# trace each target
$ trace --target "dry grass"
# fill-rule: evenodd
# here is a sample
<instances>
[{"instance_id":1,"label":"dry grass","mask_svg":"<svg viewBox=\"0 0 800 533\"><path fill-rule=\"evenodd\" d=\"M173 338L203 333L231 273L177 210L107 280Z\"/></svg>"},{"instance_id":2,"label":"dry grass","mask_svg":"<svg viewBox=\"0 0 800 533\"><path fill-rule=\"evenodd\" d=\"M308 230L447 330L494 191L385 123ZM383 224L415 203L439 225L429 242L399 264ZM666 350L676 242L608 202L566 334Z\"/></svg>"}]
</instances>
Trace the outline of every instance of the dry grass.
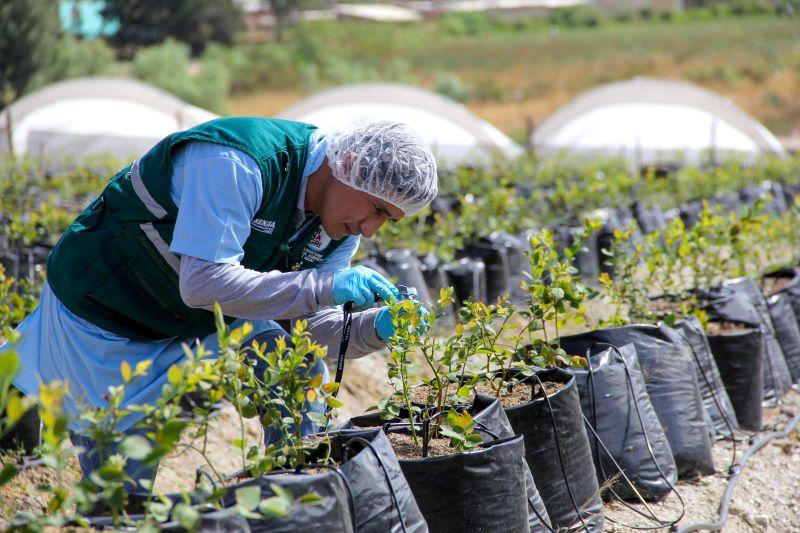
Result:
<instances>
[{"instance_id":1,"label":"dry grass","mask_svg":"<svg viewBox=\"0 0 800 533\"><path fill-rule=\"evenodd\" d=\"M473 99L465 104L477 114L512 136L522 139L528 121L538 124L564 103L595 86L636 76L649 76L690 81L727 96L778 134L800 131L800 100L796 96L800 88L800 26L797 21L769 18L712 20L705 22L630 24L609 24L594 30L573 30L550 33L492 33L462 38L454 38L432 33L430 41L422 44L405 38L420 30L395 31L391 34L395 42L386 52L386 59L401 59L408 62L412 75L422 86L432 88L438 75L445 73L454 74L472 89ZM252 95L233 97L229 107L236 114L274 115L304 96L303 87L286 91L268 90ZM359 44L348 43L353 57L369 56L370 61L376 61L374 50L359 50Z\"/></svg>"}]
</instances>

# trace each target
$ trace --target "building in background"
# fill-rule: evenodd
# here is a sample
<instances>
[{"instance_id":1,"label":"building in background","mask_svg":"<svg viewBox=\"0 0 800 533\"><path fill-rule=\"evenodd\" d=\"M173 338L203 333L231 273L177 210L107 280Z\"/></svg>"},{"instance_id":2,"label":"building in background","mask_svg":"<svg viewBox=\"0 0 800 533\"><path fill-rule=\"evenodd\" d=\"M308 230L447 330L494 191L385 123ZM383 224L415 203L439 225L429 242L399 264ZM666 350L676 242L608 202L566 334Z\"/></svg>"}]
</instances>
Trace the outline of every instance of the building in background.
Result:
<instances>
[{"instance_id":1,"label":"building in background","mask_svg":"<svg viewBox=\"0 0 800 533\"><path fill-rule=\"evenodd\" d=\"M62 29L67 33L84 38L94 38L112 35L118 31L120 24L116 21L108 21L103 19L102 12L106 2L97 0L60 0L59 5L59 15Z\"/></svg>"}]
</instances>

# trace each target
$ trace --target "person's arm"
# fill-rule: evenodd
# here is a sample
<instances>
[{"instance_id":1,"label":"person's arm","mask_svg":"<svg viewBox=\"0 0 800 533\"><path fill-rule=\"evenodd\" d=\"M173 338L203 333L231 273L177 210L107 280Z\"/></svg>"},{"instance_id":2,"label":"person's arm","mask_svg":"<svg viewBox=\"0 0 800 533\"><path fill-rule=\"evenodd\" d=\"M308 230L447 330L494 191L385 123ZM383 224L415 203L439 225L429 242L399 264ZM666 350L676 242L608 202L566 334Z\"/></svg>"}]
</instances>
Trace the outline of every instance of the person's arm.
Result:
<instances>
[{"instance_id":1,"label":"person's arm","mask_svg":"<svg viewBox=\"0 0 800 533\"><path fill-rule=\"evenodd\" d=\"M278 319L298 316L313 312L321 306L333 305L332 274L309 271L282 273L277 271L265 273L249 270L238 264L244 256L243 244L250 235L250 223L261 203L263 192L260 171L255 161L242 151L213 143L191 142L178 149L173 156L172 197L179 208L170 248L172 252L181 256L179 281L181 294L187 306L210 309L215 301L220 302L226 315L250 319Z\"/></svg>"},{"instance_id":2,"label":"person's arm","mask_svg":"<svg viewBox=\"0 0 800 533\"><path fill-rule=\"evenodd\" d=\"M217 263L183 255L179 277L182 300L190 307L212 310L214 302L218 302L224 315L253 320L273 320L288 319L313 313L321 307L333 305L333 273L323 273L312 270L284 273L276 270L264 273L248 269L238 264Z\"/></svg>"}]
</instances>

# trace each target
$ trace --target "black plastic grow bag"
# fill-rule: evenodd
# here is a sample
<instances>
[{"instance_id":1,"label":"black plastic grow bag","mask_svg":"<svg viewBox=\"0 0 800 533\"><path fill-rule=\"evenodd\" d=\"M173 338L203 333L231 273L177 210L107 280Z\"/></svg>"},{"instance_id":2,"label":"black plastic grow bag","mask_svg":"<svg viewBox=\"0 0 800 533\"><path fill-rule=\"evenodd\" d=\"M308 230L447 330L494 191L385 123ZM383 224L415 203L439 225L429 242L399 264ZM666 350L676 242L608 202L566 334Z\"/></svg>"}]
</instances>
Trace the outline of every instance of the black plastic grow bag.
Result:
<instances>
[{"instance_id":1,"label":"black plastic grow bag","mask_svg":"<svg viewBox=\"0 0 800 533\"><path fill-rule=\"evenodd\" d=\"M401 459L400 464L431 531L461 533L465 531L483 531L516 533L528 530L528 506L524 475L524 445L522 435L483 443L471 451L444 456L418 459Z\"/></svg>"},{"instance_id":2,"label":"black plastic grow bag","mask_svg":"<svg viewBox=\"0 0 800 533\"><path fill-rule=\"evenodd\" d=\"M673 328L681 335L691 348L697 380L699 385L705 409L715 433L726 438L734 438L739 426L734 409L725 387L702 325L696 317L679 321Z\"/></svg>"},{"instance_id":3,"label":"black plastic grow bag","mask_svg":"<svg viewBox=\"0 0 800 533\"><path fill-rule=\"evenodd\" d=\"M486 271L485 266L482 261L468 258L461 258L463 259L448 263L442 267L448 277L449 284L453 286L456 306L460 307L464 301L471 297L485 302L487 301L486 282Z\"/></svg>"},{"instance_id":4,"label":"black plastic grow bag","mask_svg":"<svg viewBox=\"0 0 800 533\"><path fill-rule=\"evenodd\" d=\"M422 266L420 261L412 251L407 249L394 249L388 251L379 259L379 263L391 277L396 278L400 284L416 288L419 296L420 300L429 305L433 302L427 288L427 284L423 275Z\"/></svg>"},{"instance_id":5,"label":"black plastic grow bag","mask_svg":"<svg viewBox=\"0 0 800 533\"><path fill-rule=\"evenodd\" d=\"M570 369L578 385L583 413L602 443L589 431L589 438L599 483L602 487L610 480L616 478L603 494L605 499L615 498L632 501L639 500L633 486L645 500L657 501L665 497L673 488L677 480L677 470L669 443L649 398L638 362L634 344L629 344L618 348L600 344L592 349L587 367ZM623 477L618 477L619 472L618 465L632 483L633 487Z\"/></svg>"},{"instance_id":6,"label":"black plastic grow bag","mask_svg":"<svg viewBox=\"0 0 800 533\"><path fill-rule=\"evenodd\" d=\"M597 231L587 237L582 246L583 249L576 254L573 259L573 266L577 269L581 276L589 280L594 280L599 275L600 271L598 256ZM558 225L551 228L554 233L554 241L560 251L571 246L582 233L584 228L580 226L572 226Z\"/></svg>"},{"instance_id":7,"label":"black plastic grow bag","mask_svg":"<svg viewBox=\"0 0 800 533\"><path fill-rule=\"evenodd\" d=\"M473 420L482 424L489 431L501 438L508 438L514 436L514 431L498 399L476 394L471 410L474 414ZM529 528L531 533L542 531L548 531L552 526L546 508L537 488L530 469L526 462L523 469L525 480L529 511Z\"/></svg>"},{"instance_id":8,"label":"black plastic grow bag","mask_svg":"<svg viewBox=\"0 0 800 533\"><path fill-rule=\"evenodd\" d=\"M737 332L707 335L707 337L719 371L737 418L740 428L759 432L762 427L762 405L764 381L763 362L764 347L763 334L757 329L744 329Z\"/></svg>"},{"instance_id":9,"label":"black plastic grow bag","mask_svg":"<svg viewBox=\"0 0 800 533\"><path fill-rule=\"evenodd\" d=\"M240 482L223 488L222 504L226 507L236 506L236 489L256 485L261 488L261 499L274 495L270 484L275 484L292 492L296 499L307 493L314 493L322 497L321 503L314 505L295 505L288 516L261 520L257 519L247 519L251 532L295 532L318 531L355 532L355 525L353 514L354 509L351 492L344 475L333 467L330 470L311 474L293 471L271 473L258 478Z\"/></svg>"},{"instance_id":10,"label":"black plastic grow bag","mask_svg":"<svg viewBox=\"0 0 800 533\"><path fill-rule=\"evenodd\" d=\"M337 463L349 486L352 493L356 531L380 533L385 532L423 532L429 530L401 469L392 447L385 434L378 429L366 430L343 430L330 434L330 450L323 444L317 451L317 455L324 455L329 451L332 459ZM320 460L321 456L312 459Z\"/></svg>"},{"instance_id":11,"label":"black plastic grow bag","mask_svg":"<svg viewBox=\"0 0 800 533\"><path fill-rule=\"evenodd\" d=\"M486 278L486 295L489 301L494 301L501 296L510 292L510 268L508 256L505 244L489 237L483 237L477 241L467 243L459 255L481 260L485 264Z\"/></svg>"},{"instance_id":12,"label":"black plastic grow bag","mask_svg":"<svg viewBox=\"0 0 800 533\"><path fill-rule=\"evenodd\" d=\"M598 343L605 343L620 347L630 343L634 344L649 396L670 444L680 476L693 476L714 473L714 468L709 430L706 424L703 403L696 377L690 347L675 330L665 325L648 325L640 324L592 331L577 335L561 337L561 347L571 354L582 354Z\"/></svg>"},{"instance_id":13,"label":"black plastic grow bag","mask_svg":"<svg viewBox=\"0 0 800 533\"><path fill-rule=\"evenodd\" d=\"M787 293L779 292L767 298L769 309L776 335L782 349L785 361L789 370L793 383L800 383L800 330L796 316Z\"/></svg>"},{"instance_id":14,"label":"black plastic grow bag","mask_svg":"<svg viewBox=\"0 0 800 533\"><path fill-rule=\"evenodd\" d=\"M655 231L659 231L665 227L667 223L666 217L662 209L658 207L645 207L642 203L636 202L631 207L634 216L643 234L649 234Z\"/></svg>"},{"instance_id":15,"label":"black plastic grow bag","mask_svg":"<svg viewBox=\"0 0 800 533\"><path fill-rule=\"evenodd\" d=\"M31 455L40 443L41 431L41 423L40 418L36 409L29 409L11 430L11 431L0 440L0 451L4 451L15 452L20 451L26 455ZM17 390L20 395L23 393Z\"/></svg>"},{"instance_id":16,"label":"black plastic grow bag","mask_svg":"<svg viewBox=\"0 0 800 533\"><path fill-rule=\"evenodd\" d=\"M549 369L537 372L538 378L544 382L551 381L563 384L563 388L547 398L537 398L530 402L504 409L514 431L525 437L525 457L554 528L559 529L583 529L593 532L603 530L604 522L597 478L594 472L592 456L580 406L580 400L574 376L561 369Z\"/></svg>"},{"instance_id":17,"label":"black plastic grow bag","mask_svg":"<svg viewBox=\"0 0 800 533\"><path fill-rule=\"evenodd\" d=\"M523 240L516 236L497 231L489 235L491 240L504 246L508 261L509 275L509 293L512 300L516 302L522 301L527 293L521 289L520 284L524 277L523 272L529 271L529 264L524 252L528 246Z\"/></svg>"},{"instance_id":18,"label":"black plastic grow bag","mask_svg":"<svg viewBox=\"0 0 800 533\"><path fill-rule=\"evenodd\" d=\"M514 436L514 434L509 421L500 405L499 400L477 396L469 410L475 421L481 424L488 432L481 433L486 442L491 442L495 437L505 439ZM528 530L532 533L547 531L551 525L548 515L527 464L523 462L523 476L527 497L528 519ZM343 424L342 428L375 427L384 425L388 421L381 419L379 412L374 412L353 417ZM430 530L437 531L432 524Z\"/></svg>"},{"instance_id":19,"label":"black plastic grow bag","mask_svg":"<svg viewBox=\"0 0 800 533\"><path fill-rule=\"evenodd\" d=\"M722 283L724 287L746 296L755 309L760 322L760 328L764 335L765 349L764 401L772 401L779 399L783 393L792 383L791 375L785 360L784 355L775 333L767 303L760 289L751 278L740 278Z\"/></svg>"}]
</instances>

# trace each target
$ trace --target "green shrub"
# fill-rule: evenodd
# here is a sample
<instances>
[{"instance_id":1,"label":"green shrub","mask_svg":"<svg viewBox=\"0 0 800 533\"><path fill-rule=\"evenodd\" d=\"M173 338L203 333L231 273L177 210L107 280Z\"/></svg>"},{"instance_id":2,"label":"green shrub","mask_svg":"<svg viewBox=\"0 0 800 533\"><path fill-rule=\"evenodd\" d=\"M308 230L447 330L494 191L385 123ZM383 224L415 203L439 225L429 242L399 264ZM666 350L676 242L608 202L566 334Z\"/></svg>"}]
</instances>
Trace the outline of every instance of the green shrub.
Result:
<instances>
[{"instance_id":1,"label":"green shrub","mask_svg":"<svg viewBox=\"0 0 800 533\"><path fill-rule=\"evenodd\" d=\"M195 66L196 73L192 73L193 68L190 62L190 50L188 45L167 39L163 44L142 50L134 57L132 73L135 77L159 87L192 104L207 108L216 112L221 112L230 87L230 74L226 67L216 60L203 61Z\"/></svg>"},{"instance_id":2,"label":"green shrub","mask_svg":"<svg viewBox=\"0 0 800 533\"><path fill-rule=\"evenodd\" d=\"M441 73L436 75L434 90L438 93L457 101L463 102L469 99L472 92L471 88L460 79L456 74L450 73Z\"/></svg>"},{"instance_id":3,"label":"green shrub","mask_svg":"<svg viewBox=\"0 0 800 533\"><path fill-rule=\"evenodd\" d=\"M46 82L52 82L72 78L87 76L94 76L113 75L118 73L119 67L115 60L113 49L100 39L84 40L66 34L60 39L55 60L45 69Z\"/></svg>"}]
</instances>

